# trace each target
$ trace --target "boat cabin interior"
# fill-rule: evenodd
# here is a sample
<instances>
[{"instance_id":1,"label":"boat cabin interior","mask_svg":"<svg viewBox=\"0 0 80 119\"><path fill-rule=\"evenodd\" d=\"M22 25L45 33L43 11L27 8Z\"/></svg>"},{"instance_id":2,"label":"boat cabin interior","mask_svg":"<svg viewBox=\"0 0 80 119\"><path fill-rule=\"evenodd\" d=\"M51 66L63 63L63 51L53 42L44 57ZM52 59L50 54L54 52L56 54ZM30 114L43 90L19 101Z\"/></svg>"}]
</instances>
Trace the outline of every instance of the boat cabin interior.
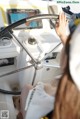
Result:
<instances>
[{"instance_id":1,"label":"boat cabin interior","mask_svg":"<svg viewBox=\"0 0 80 119\"><path fill-rule=\"evenodd\" d=\"M57 35L54 28L56 20L58 19L59 12L62 10L61 7L56 4L52 1L40 1L36 2L28 0L15 0L17 1L11 0L3 0L1 1L0 2L0 110L1 114L9 116L9 119L17 119L15 118L21 119L18 114L22 105L24 119L31 119L30 117L28 118L25 111L26 102L26 100L29 90L36 86L39 82L41 82L45 84L50 84L53 82L54 86L54 90L53 92L55 98L55 91L57 87L57 84L58 80L56 81L57 77L60 77L62 73L60 65L60 60L61 52L63 45L60 39ZM22 99L22 103L20 105L20 98ZM35 115L34 113L30 114L30 112L28 113L31 115ZM36 100L36 96L35 94L34 100ZM34 117L35 119L39 119L38 117ZM40 99L39 96L36 102ZM42 86L42 84L41 83L38 85ZM26 110L29 109L27 104L27 108ZM45 100L43 100L43 101L45 105ZM51 112L52 108L51 106L50 110ZM39 116L40 112L39 110L38 114ZM45 115L47 113L44 113L44 117ZM49 113L49 110L46 111ZM25 86L27 86L26 90ZM31 86L33 87L28 87ZM45 90L47 89L46 87Z\"/></svg>"}]
</instances>

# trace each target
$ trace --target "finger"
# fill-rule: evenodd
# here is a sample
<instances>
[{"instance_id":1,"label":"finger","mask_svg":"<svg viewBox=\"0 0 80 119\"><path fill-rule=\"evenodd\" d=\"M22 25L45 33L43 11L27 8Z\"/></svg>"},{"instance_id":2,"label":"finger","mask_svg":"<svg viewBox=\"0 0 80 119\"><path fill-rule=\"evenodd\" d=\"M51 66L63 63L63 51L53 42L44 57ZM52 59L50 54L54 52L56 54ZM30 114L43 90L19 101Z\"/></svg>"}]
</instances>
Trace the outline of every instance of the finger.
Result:
<instances>
[{"instance_id":1,"label":"finger","mask_svg":"<svg viewBox=\"0 0 80 119\"><path fill-rule=\"evenodd\" d=\"M66 17L65 19L65 14L63 13L62 12L61 17L62 22L66 22L65 21Z\"/></svg>"},{"instance_id":2,"label":"finger","mask_svg":"<svg viewBox=\"0 0 80 119\"><path fill-rule=\"evenodd\" d=\"M67 23L68 23L68 21L65 14L64 15L64 22Z\"/></svg>"},{"instance_id":3,"label":"finger","mask_svg":"<svg viewBox=\"0 0 80 119\"><path fill-rule=\"evenodd\" d=\"M62 20L61 19L61 15L62 13L60 11L59 18L59 26L61 24Z\"/></svg>"},{"instance_id":4,"label":"finger","mask_svg":"<svg viewBox=\"0 0 80 119\"><path fill-rule=\"evenodd\" d=\"M68 23L68 19L67 21L65 13L63 13L62 18L62 20L66 26Z\"/></svg>"}]
</instances>

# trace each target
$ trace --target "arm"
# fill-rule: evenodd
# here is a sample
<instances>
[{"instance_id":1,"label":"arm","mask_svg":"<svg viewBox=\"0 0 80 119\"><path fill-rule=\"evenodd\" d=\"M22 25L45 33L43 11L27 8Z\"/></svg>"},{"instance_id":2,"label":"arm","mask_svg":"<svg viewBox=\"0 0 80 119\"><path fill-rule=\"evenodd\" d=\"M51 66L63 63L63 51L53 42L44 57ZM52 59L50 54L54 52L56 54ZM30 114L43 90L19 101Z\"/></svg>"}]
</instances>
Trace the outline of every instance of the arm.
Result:
<instances>
[{"instance_id":1,"label":"arm","mask_svg":"<svg viewBox=\"0 0 80 119\"><path fill-rule=\"evenodd\" d=\"M68 36L66 35L62 35L64 36L60 36L60 38L63 44L65 44L67 40Z\"/></svg>"},{"instance_id":2,"label":"arm","mask_svg":"<svg viewBox=\"0 0 80 119\"><path fill-rule=\"evenodd\" d=\"M57 34L60 38L64 46L63 47L61 52L61 56L60 63L62 71L64 70L66 62L66 56L64 51L65 47L65 44L67 40L68 36L66 34L66 29L67 31L66 27L68 23L68 22L64 13L60 13L58 22L56 23L55 28ZM63 62L63 58L64 56L64 60Z\"/></svg>"}]
</instances>

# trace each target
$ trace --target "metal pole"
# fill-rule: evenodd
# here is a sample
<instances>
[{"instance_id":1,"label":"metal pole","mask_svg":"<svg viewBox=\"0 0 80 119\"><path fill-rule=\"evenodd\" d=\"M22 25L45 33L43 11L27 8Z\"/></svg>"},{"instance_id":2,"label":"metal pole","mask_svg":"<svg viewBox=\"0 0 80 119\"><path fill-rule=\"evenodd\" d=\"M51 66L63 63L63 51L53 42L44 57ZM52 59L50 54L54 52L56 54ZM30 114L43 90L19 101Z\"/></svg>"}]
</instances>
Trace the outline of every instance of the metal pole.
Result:
<instances>
[{"instance_id":1,"label":"metal pole","mask_svg":"<svg viewBox=\"0 0 80 119\"><path fill-rule=\"evenodd\" d=\"M32 85L34 85L35 80L37 72L37 69L35 68L34 74L32 82Z\"/></svg>"},{"instance_id":2,"label":"metal pole","mask_svg":"<svg viewBox=\"0 0 80 119\"><path fill-rule=\"evenodd\" d=\"M34 64L32 64L32 65L18 69L4 74L0 75L0 78L13 74L24 70L34 66Z\"/></svg>"}]
</instances>

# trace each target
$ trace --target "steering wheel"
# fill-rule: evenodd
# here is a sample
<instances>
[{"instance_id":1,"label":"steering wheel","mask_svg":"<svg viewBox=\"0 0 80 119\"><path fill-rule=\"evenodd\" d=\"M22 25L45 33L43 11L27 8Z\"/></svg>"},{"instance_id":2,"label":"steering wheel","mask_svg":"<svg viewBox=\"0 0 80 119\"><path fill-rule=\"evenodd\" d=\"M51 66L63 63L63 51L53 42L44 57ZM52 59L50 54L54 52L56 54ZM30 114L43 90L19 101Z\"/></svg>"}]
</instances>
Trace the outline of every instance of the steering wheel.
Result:
<instances>
[{"instance_id":1,"label":"steering wheel","mask_svg":"<svg viewBox=\"0 0 80 119\"><path fill-rule=\"evenodd\" d=\"M20 25L25 24L23 23L27 24L25 23L30 22L34 20L43 19L53 19L55 22L58 18L58 15L54 14L41 14L39 15L33 16L23 19L12 24L8 26L0 32L0 37L3 37L6 32L11 32L9 33L13 36L11 37L15 37L15 38L21 46L22 48L23 46L23 48L31 58L33 61L34 62L37 64L38 63L47 56L45 54L49 55L48 54L52 51L54 50L52 49L55 49L57 46L55 48L51 49L51 51L49 51L49 53L44 52L42 47L41 44L42 44L40 40L37 41L36 35L34 38L36 39L36 42L38 46L42 52L40 57L41 58L36 60L29 51L25 45L23 45L15 35L13 31L12 33L12 30ZM41 39L42 39L40 36L38 37ZM59 43L58 45L60 45Z\"/></svg>"},{"instance_id":2,"label":"steering wheel","mask_svg":"<svg viewBox=\"0 0 80 119\"><path fill-rule=\"evenodd\" d=\"M56 21L57 20L59 16L55 14L41 14L39 15L33 16L23 19L12 24L8 26L1 31L0 32L0 38L4 37L4 35L6 32L10 32L9 33L20 45L26 52L30 57L32 59L34 66L34 67L39 64L40 64L40 62L44 60L49 54L50 53L58 47L61 43L60 41L53 49L52 49L48 52L47 53L45 56L46 51L45 53L42 48L40 40L39 43L36 39L36 42L38 42L38 47L39 45L40 50L42 50L41 56L40 59L35 59L32 55L31 53L23 43L22 45L22 43L15 35L13 31L13 29L19 26L20 25L24 24L25 23L26 24L28 22L39 19L52 19ZM14 72L10 72L6 74L1 75L0 77L1 77L12 74L12 73L16 73L16 71L12 71ZM18 69L17 73L19 71L23 71L19 69ZM23 70L25 69L27 68L23 68ZM34 37L35 39L37 38L35 37ZM53 67L55 67L54 65ZM28 68L30 68L29 66ZM34 77L35 79L35 76Z\"/></svg>"}]
</instances>

